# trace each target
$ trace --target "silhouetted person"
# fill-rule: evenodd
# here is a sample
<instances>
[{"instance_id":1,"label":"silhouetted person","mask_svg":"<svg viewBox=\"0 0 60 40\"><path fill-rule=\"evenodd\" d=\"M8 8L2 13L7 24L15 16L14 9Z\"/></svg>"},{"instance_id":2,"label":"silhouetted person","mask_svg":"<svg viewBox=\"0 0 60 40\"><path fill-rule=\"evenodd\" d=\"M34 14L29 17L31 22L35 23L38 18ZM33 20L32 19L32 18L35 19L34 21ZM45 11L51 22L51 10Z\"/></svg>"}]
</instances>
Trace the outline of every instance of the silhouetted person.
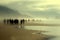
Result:
<instances>
[{"instance_id":1,"label":"silhouetted person","mask_svg":"<svg viewBox=\"0 0 60 40\"><path fill-rule=\"evenodd\" d=\"M18 19L15 19L14 22L14 24L18 24L19 23Z\"/></svg>"},{"instance_id":2,"label":"silhouetted person","mask_svg":"<svg viewBox=\"0 0 60 40\"><path fill-rule=\"evenodd\" d=\"M4 24L7 24L6 19L3 20Z\"/></svg>"},{"instance_id":3,"label":"silhouetted person","mask_svg":"<svg viewBox=\"0 0 60 40\"><path fill-rule=\"evenodd\" d=\"M8 20L10 21L10 24L14 24L14 23L13 19Z\"/></svg>"},{"instance_id":4,"label":"silhouetted person","mask_svg":"<svg viewBox=\"0 0 60 40\"><path fill-rule=\"evenodd\" d=\"M10 24L10 19L8 19L6 20L7 24Z\"/></svg>"},{"instance_id":5,"label":"silhouetted person","mask_svg":"<svg viewBox=\"0 0 60 40\"><path fill-rule=\"evenodd\" d=\"M20 22L21 26L21 28L24 28L25 20L23 18Z\"/></svg>"}]
</instances>

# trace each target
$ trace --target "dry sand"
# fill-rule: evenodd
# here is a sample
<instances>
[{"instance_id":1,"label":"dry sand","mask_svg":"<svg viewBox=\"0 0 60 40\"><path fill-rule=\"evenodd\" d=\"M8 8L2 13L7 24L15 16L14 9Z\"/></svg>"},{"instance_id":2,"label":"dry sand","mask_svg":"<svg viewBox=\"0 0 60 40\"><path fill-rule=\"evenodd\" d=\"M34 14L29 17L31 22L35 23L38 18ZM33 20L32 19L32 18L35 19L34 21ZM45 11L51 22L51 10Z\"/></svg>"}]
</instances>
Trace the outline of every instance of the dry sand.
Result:
<instances>
[{"instance_id":1,"label":"dry sand","mask_svg":"<svg viewBox=\"0 0 60 40\"><path fill-rule=\"evenodd\" d=\"M48 36L43 34L33 34L31 33L37 32L39 31L33 30L20 29L15 28L13 27L17 25L10 25L4 24L0 24L0 40L46 40L44 39L48 38Z\"/></svg>"}]
</instances>

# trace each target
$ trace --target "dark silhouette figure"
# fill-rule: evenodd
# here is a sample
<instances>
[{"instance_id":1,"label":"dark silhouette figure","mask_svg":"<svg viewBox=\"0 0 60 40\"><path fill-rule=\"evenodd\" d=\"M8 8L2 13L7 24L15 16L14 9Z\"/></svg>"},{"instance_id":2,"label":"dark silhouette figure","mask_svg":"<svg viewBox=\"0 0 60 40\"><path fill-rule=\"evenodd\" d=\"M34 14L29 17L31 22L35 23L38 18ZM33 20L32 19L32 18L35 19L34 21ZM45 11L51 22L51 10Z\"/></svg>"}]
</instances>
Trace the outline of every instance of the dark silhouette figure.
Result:
<instances>
[{"instance_id":1,"label":"dark silhouette figure","mask_svg":"<svg viewBox=\"0 0 60 40\"><path fill-rule=\"evenodd\" d=\"M25 20L23 18L21 21L21 24L24 24L25 22Z\"/></svg>"},{"instance_id":2,"label":"dark silhouette figure","mask_svg":"<svg viewBox=\"0 0 60 40\"><path fill-rule=\"evenodd\" d=\"M14 24L18 24L19 23L18 19L15 19L14 22Z\"/></svg>"},{"instance_id":3,"label":"dark silhouette figure","mask_svg":"<svg viewBox=\"0 0 60 40\"><path fill-rule=\"evenodd\" d=\"M4 24L7 24L6 19L3 20Z\"/></svg>"},{"instance_id":4,"label":"dark silhouette figure","mask_svg":"<svg viewBox=\"0 0 60 40\"><path fill-rule=\"evenodd\" d=\"M14 24L14 23L13 19L8 20L10 21L10 24Z\"/></svg>"},{"instance_id":5,"label":"dark silhouette figure","mask_svg":"<svg viewBox=\"0 0 60 40\"><path fill-rule=\"evenodd\" d=\"M25 20L23 18L20 22L21 26L21 28L24 28Z\"/></svg>"}]
</instances>

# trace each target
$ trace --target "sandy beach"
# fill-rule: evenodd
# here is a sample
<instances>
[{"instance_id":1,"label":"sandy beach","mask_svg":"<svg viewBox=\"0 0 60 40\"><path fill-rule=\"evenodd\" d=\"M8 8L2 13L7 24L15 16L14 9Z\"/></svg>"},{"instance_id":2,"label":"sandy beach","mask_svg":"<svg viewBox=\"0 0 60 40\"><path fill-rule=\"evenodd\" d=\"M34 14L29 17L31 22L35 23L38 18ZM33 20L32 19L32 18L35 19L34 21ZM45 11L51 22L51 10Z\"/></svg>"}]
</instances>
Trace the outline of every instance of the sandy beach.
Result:
<instances>
[{"instance_id":1,"label":"sandy beach","mask_svg":"<svg viewBox=\"0 0 60 40\"><path fill-rule=\"evenodd\" d=\"M36 30L31 30L21 29L17 29L12 26L17 26L15 25L10 25L4 24L0 24L0 40L44 40L49 37L47 36L49 35L39 34L31 34L35 32L41 32Z\"/></svg>"}]
</instances>

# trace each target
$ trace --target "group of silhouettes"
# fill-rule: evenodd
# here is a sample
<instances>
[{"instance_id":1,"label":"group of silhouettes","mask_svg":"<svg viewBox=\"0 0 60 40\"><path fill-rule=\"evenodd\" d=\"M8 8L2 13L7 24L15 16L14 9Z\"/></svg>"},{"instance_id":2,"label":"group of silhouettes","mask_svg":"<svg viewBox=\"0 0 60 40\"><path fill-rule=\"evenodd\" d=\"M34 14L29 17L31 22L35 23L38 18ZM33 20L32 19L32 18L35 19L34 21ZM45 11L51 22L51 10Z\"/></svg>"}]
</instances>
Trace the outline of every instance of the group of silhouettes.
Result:
<instances>
[{"instance_id":1,"label":"group of silhouettes","mask_svg":"<svg viewBox=\"0 0 60 40\"><path fill-rule=\"evenodd\" d=\"M23 19L20 20L16 19L5 19L3 20L4 24L6 24L17 25L19 24L19 28L25 29L24 28L25 20Z\"/></svg>"},{"instance_id":2,"label":"group of silhouettes","mask_svg":"<svg viewBox=\"0 0 60 40\"><path fill-rule=\"evenodd\" d=\"M20 21L17 19L5 19L3 20L4 24L20 24L18 23L23 24L25 23L25 21L24 19L21 19Z\"/></svg>"}]
</instances>

